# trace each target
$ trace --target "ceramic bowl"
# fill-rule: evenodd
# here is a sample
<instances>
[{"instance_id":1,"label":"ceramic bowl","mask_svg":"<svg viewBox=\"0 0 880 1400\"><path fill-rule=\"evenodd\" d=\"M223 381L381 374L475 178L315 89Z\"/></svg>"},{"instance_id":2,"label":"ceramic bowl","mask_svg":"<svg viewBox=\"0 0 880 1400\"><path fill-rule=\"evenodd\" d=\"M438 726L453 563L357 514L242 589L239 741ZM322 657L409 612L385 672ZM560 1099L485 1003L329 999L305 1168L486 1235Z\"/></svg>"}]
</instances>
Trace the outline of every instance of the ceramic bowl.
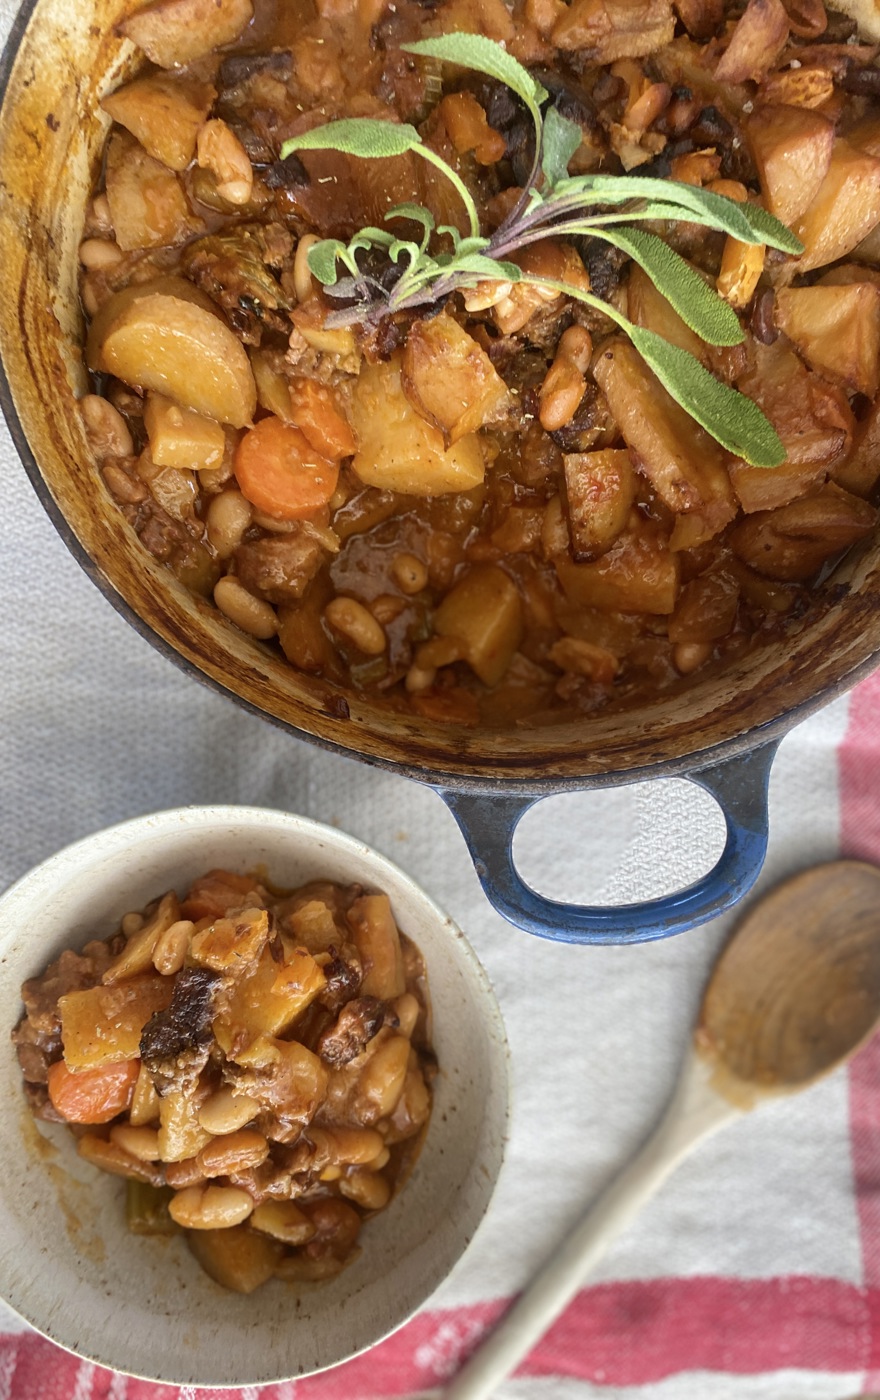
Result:
<instances>
[{"instance_id":1,"label":"ceramic bowl","mask_svg":"<svg viewBox=\"0 0 880 1400\"><path fill-rule=\"evenodd\" d=\"M434 1015L434 1045L440 1067L430 1128L412 1176L387 1209L364 1227L361 1256L335 1279L319 1285L267 1284L249 1297L228 1292L204 1275L181 1239L129 1235L124 1218L124 1183L83 1163L66 1126L35 1122L23 1098L20 1069L7 1033L0 1041L0 1082L9 1117L0 1141L0 1291L4 1300L50 1340L104 1366L157 1381L200 1386L258 1385L305 1375L341 1363L395 1330L423 1305L461 1259L490 1203L503 1158L508 1110L507 1048L502 1021L487 977L458 927L394 864L345 834L301 817L254 808L194 806L131 820L78 841L34 869L0 898L0 1005L9 1031L21 1015L20 984L65 949L114 932L122 914L172 886L182 891L195 876L218 864L242 872L264 865L276 883L290 887L318 877L388 892L399 926L413 938L425 957Z\"/></svg>"}]
</instances>

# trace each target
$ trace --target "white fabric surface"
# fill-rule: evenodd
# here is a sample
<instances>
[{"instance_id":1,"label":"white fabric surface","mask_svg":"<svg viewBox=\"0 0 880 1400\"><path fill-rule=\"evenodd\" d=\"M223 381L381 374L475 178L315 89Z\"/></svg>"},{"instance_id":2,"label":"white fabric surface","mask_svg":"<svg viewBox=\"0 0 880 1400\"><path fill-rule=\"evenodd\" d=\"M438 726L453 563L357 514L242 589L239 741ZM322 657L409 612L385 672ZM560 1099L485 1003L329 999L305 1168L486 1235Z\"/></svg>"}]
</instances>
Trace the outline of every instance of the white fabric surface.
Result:
<instances>
[{"instance_id":1,"label":"white fabric surface","mask_svg":"<svg viewBox=\"0 0 880 1400\"><path fill-rule=\"evenodd\" d=\"M508 1294L519 1289L577 1213L641 1140L669 1094L706 973L725 927L711 926L669 941L630 949L574 949L543 942L509 927L485 902L454 820L428 788L298 742L177 670L120 618L79 569L44 515L3 429L0 433L0 888L72 839L126 817L185 803L240 802L302 812L359 836L402 865L465 929L497 988L513 1053L514 1111L509 1156L492 1210L468 1256L434 1301L443 1308ZM839 1074L802 1098L784 1101L721 1135L684 1166L642 1218L611 1250L597 1277L621 1279L707 1272L763 1276L812 1272L858 1282L860 1266L851 1187L845 1079ZM713 803L686 783L559 799L534 810L519 832L516 849L523 872L555 896L628 899L688 880L712 863L719 845L719 817ZM796 867L836 855L838 836L834 748L846 724L846 702L841 700L796 730L783 742L771 784L772 841L762 888ZM858 1392L858 1376L793 1371L755 1378L698 1374L653 1385L650 1400L839 1400ZM634 1400L646 1390L596 1388L586 1382L528 1378L509 1382L499 1393L508 1400ZM20 1325L0 1305L0 1331ZM13 6L0 0L0 23L6 32Z\"/></svg>"}]
</instances>

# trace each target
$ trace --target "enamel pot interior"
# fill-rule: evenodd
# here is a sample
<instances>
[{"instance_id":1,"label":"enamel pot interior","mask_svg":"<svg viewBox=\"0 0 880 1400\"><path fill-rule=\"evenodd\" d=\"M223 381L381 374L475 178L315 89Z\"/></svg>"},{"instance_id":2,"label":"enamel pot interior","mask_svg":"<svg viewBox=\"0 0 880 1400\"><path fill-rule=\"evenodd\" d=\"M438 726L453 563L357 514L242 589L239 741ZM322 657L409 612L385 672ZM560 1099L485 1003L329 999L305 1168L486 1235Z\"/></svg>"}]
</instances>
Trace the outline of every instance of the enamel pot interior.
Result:
<instances>
[{"instance_id":1,"label":"enamel pot interior","mask_svg":"<svg viewBox=\"0 0 880 1400\"><path fill-rule=\"evenodd\" d=\"M778 735L798 717L858 680L880 659L880 551L876 544L852 552L836 572L821 607L791 624L785 636L750 652L720 674L649 703L571 723L503 731L452 729L384 710L367 698L341 694L322 680L297 673L270 648L237 632L206 602L190 597L140 545L107 493L89 453L74 401L88 386L80 348L84 328L76 290L77 254L85 202L95 177L107 124L98 101L131 71L136 55L111 29L124 7L116 0L37 0L20 15L4 61L5 98L0 116L0 246L6 283L0 319L0 353L5 371L4 406L19 449L36 488L68 543L109 598L166 653L255 710L317 742L451 786L521 790L591 786L663 770L672 775Z\"/></svg>"}]
</instances>

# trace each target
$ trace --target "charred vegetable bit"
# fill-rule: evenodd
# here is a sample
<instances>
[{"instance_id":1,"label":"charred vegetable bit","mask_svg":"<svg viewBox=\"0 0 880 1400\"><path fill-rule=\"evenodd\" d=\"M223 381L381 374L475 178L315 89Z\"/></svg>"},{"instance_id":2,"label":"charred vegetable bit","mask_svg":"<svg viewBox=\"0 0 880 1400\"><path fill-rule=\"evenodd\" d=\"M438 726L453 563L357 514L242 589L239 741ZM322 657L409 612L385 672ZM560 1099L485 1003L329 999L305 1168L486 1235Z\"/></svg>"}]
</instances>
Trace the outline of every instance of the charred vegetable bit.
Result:
<instances>
[{"instance_id":1,"label":"charred vegetable bit","mask_svg":"<svg viewBox=\"0 0 880 1400\"><path fill-rule=\"evenodd\" d=\"M132 1234L155 1236L182 1234L202 1269L223 1286L246 1294L272 1278L318 1280L334 1276L358 1255L361 1225L402 1187L428 1128L435 1063L430 1044L430 1007L424 965L417 948L397 926L389 898L382 893L317 881L289 893L268 889L260 877L213 869L195 881L180 902L171 890L141 913L130 912L113 938L63 955L21 989L26 1011L13 1034L29 1103L38 1117L75 1126L78 1153L91 1165L126 1180L126 1219Z\"/></svg>"},{"instance_id":2,"label":"charred vegetable bit","mask_svg":"<svg viewBox=\"0 0 880 1400\"><path fill-rule=\"evenodd\" d=\"M258 669L290 667L290 689L338 723L385 723L488 730L461 742L472 753L553 724L588 736L596 712L638 710L743 669L842 599L850 552L877 532L880 479L880 26L868 0L785 0L316 0L150 0L119 27L145 54L144 68L101 101L112 127L80 243L86 365L96 380L80 406L87 448L125 528L216 621L238 655L259 652ZM389 997L400 971L392 943L376 986L355 975L319 905L302 916L328 956L322 977L272 993L277 1034L301 996L309 1059L239 1068L275 1098L294 1071L317 1093L322 1073L343 1074L350 1049L380 1047L394 1028L345 1007ZM173 1009L155 1000L153 946L171 969L190 923L247 908L248 889L222 879L204 881L182 906L161 909L111 970L98 998L72 983L62 1009L74 1054L91 1055L87 1013L127 1024L126 1062L138 1063L141 1012L168 1026ZM47 1075L63 1028L56 1001L19 1031L34 1105L56 1116ZM201 1075L204 1045L180 1045L176 1053L145 1055L158 1078ZM249 925L267 987L281 945L257 922ZM272 1265L271 1250L251 1250L245 1224L238 1257L256 1275ZM168 1106L162 1141L200 1151ZM215 1024L230 996L205 978L205 1012ZM311 1100L306 1092L278 1129L290 1143ZM117 1092L98 1064L92 1091L109 1112ZM222 982L225 930L201 970ZM70 1107L71 1086L54 1070L55 1098ZM248 1006L232 999L238 1024L250 1024Z\"/></svg>"}]
</instances>

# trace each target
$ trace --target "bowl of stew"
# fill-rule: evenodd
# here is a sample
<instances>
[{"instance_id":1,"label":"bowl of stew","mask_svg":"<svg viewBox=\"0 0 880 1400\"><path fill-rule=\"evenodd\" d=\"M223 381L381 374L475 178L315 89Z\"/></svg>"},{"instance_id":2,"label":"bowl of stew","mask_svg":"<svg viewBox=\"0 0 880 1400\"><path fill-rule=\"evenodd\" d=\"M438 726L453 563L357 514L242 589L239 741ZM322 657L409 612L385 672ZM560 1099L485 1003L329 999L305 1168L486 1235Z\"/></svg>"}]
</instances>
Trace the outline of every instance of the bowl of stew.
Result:
<instances>
[{"instance_id":1,"label":"bowl of stew","mask_svg":"<svg viewBox=\"0 0 880 1400\"><path fill-rule=\"evenodd\" d=\"M495 0L434 6L224 3L210 19L195 0L160 0L139 10L101 0L74 11L38 2L21 13L4 59L2 241L10 289L0 321L5 410L28 471L66 541L113 602L172 659L297 735L433 783L461 823L487 892L506 916L535 932L580 941L654 937L695 924L742 894L759 870L767 832L766 785L774 745L792 724L873 669L880 647L876 538L880 129L871 17L824 7L653 4L635 27L627 6L506 7ZM567 171L670 180L768 209L796 233L804 252L788 255L679 219L655 227L737 315L741 342L721 348L702 342L628 254L588 239L546 237L515 254L524 273L591 290L633 323L696 357L719 381L756 402L777 433L785 460L767 470L723 447L673 400L610 317L557 289L493 281L370 325L346 324L308 259L315 242L383 224L393 205L427 208L433 223L468 233L456 192L411 155L368 161L331 150L281 151L332 119L364 117L412 126L468 187L482 232L505 227L533 155L522 105L500 81L411 54L419 38L467 31L489 39L540 79L546 104L581 132ZM547 793L661 775L695 776L725 807L728 846L717 870L675 900L603 915L541 900L517 876L511 834L526 807ZM389 264L362 266L380 288Z\"/></svg>"},{"instance_id":2,"label":"bowl of stew","mask_svg":"<svg viewBox=\"0 0 880 1400\"><path fill-rule=\"evenodd\" d=\"M508 1107L506 1039L490 983L460 931L397 867L350 837L302 818L254 808L182 808L129 821L76 842L25 876L3 896L4 1089L11 1117L3 1148L3 1299L52 1340L100 1364L158 1381L206 1386L261 1385L334 1366L379 1341L420 1308L458 1262L489 1206L503 1157Z\"/></svg>"}]
</instances>

